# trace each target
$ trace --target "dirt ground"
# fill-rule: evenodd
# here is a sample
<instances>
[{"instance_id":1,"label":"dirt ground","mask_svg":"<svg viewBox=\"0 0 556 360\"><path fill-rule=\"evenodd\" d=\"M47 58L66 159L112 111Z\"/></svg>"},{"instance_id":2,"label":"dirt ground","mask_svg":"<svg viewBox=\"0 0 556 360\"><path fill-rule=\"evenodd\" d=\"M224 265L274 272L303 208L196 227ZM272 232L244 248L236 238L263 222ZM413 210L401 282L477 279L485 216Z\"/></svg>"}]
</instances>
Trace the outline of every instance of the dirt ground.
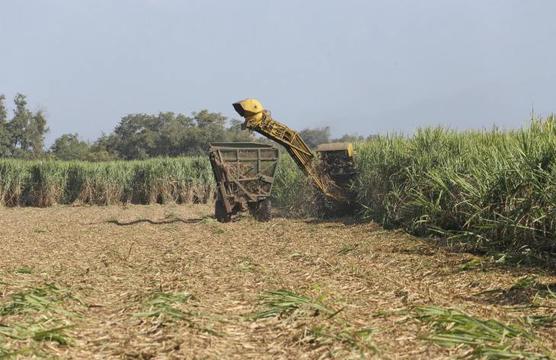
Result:
<instances>
[{"instance_id":1,"label":"dirt ground","mask_svg":"<svg viewBox=\"0 0 556 360\"><path fill-rule=\"evenodd\" d=\"M211 207L205 205L165 206L14 208L0 208L0 310L0 357L30 358L53 357L78 359L109 358L165 359L198 358L256 358L299 359L340 358L437 359L468 355L479 357L470 346L443 347L430 339L438 325L419 317L421 306L458 309L479 319L493 319L525 328L533 338L515 337L515 349L548 357L556 349L555 308L555 274L536 268L516 268L502 263L503 257L495 259L454 251L438 245L432 240L418 239L397 231L385 231L375 224L344 221L318 221L277 218L268 223L259 223L247 216L227 225L213 220ZM291 303L269 304L270 294L293 294L297 296ZM544 319L543 324L533 323L533 319Z\"/></svg>"}]
</instances>

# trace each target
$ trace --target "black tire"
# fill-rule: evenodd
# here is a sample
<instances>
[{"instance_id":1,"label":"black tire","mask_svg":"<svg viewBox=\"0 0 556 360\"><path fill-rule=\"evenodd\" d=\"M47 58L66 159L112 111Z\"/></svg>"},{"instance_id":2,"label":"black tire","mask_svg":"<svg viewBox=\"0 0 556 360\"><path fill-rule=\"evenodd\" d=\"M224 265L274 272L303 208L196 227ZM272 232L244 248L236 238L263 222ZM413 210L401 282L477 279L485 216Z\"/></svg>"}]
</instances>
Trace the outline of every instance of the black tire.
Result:
<instances>
[{"instance_id":1,"label":"black tire","mask_svg":"<svg viewBox=\"0 0 556 360\"><path fill-rule=\"evenodd\" d=\"M222 223L226 223L231 221L231 214L227 214L226 210L222 201L218 199L215 203L215 216L217 221Z\"/></svg>"},{"instance_id":2,"label":"black tire","mask_svg":"<svg viewBox=\"0 0 556 360\"><path fill-rule=\"evenodd\" d=\"M271 202L269 198L260 201L256 204L254 209L253 209L252 213L256 220L263 222L267 222L271 220L272 219L271 208Z\"/></svg>"},{"instance_id":3,"label":"black tire","mask_svg":"<svg viewBox=\"0 0 556 360\"><path fill-rule=\"evenodd\" d=\"M323 194L319 193L315 199L315 204L316 216L326 219L336 218L341 217L347 215L351 212L350 209L351 207L346 203L328 197Z\"/></svg>"},{"instance_id":4,"label":"black tire","mask_svg":"<svg viewBox=\"0 0 556 360\"><path fill-rule=\"evenodd\" d=\"M323 194L319 192L315 195L313 211L315 216L319 218L330 218L333 216L333 212L331 211L331 207L330 200Z\"/></svg>"}]
</instances>

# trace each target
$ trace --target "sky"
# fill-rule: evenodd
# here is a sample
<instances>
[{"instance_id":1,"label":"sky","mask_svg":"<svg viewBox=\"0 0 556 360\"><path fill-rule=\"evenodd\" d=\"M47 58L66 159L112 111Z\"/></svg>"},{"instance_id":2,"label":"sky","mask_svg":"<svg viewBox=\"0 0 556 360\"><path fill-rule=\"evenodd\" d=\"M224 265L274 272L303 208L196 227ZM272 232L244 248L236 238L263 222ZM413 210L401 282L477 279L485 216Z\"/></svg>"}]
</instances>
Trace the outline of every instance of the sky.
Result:
<instances>
[{"instance_id":1,"label":"sky","mask_svg":"<svg viewBox=\"0 0 556 360\"><path fill-rule=\"evenodd\" d=\"M275 118L298 130L309 127L330 126L333 135L401 132L409 134L419 127L439 125L455 129L526 126L531 113L545 115L556 111L556 0L233 0L0 0L0 94L5 94L10 103L17 92L26 94L32 109L45 111L50 129L46 143L65 133L79 133L83 139L94 140L103 132L110 133L125 114L170 111L186 113L207 109L237 118L231 103L250 96L259 99Z\"/></svg>"}]
</instances>

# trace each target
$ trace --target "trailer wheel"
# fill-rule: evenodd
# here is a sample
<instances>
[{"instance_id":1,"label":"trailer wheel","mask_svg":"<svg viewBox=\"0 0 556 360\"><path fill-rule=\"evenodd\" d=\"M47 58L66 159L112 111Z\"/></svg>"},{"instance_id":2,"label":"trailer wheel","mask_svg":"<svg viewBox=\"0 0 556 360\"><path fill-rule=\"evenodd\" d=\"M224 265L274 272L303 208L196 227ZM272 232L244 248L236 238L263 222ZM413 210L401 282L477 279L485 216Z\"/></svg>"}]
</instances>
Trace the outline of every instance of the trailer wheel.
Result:
<instances>
[{"instance_id":1,"label":"trailer wheel","mask_svg":"<svg viewBox=\"0 0 556 360\"><path fill-rule=\"evenodd\" d=\"M215 216L218 222L224 223L232 221L231 220L231 215L227 213L223 203L222 201L218 199L215 203Z\"/></svg>"},{"instance_id":2,"label":"trailer wheel","mask_svg":"<svg viewBox=\"0 0 556 360\"><path fill-rule=\"evenodd\" d=\"M263 222L267 222L271 220L272 219L271 210L271 202L269 198L260 201L255 205L255 209L253 209L252 213L256 220Z\"/></svg>"}]
</instances>

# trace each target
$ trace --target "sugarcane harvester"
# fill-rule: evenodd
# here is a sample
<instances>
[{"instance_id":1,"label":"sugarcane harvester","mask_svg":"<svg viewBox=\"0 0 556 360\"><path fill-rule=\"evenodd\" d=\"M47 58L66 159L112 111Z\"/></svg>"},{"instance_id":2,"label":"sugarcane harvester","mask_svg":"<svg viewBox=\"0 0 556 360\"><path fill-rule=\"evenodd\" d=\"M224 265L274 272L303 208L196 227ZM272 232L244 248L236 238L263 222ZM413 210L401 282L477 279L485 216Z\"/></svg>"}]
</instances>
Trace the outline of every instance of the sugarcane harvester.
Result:
<instances>
[{"instance_id":1,"label":"sugarcane harvester","mask_svg":"<svg viewBox=\"0 0 556 360\"><path fill-rule=\"evenodd\" d=\"M232 105L237 113L245 119L242 128L254 131L282 145L305 175L309 178L313 185L318 190L329 200L346 205L351 201L352 195L349 190L349 185L355 174L352 143L332 143L320 145L317 149L321 162L316 161L315 156L298 133L282 123L272 118L270 111L266 110L257 99L246 99L235 103Z\"/></svg>"}]
</instances>

